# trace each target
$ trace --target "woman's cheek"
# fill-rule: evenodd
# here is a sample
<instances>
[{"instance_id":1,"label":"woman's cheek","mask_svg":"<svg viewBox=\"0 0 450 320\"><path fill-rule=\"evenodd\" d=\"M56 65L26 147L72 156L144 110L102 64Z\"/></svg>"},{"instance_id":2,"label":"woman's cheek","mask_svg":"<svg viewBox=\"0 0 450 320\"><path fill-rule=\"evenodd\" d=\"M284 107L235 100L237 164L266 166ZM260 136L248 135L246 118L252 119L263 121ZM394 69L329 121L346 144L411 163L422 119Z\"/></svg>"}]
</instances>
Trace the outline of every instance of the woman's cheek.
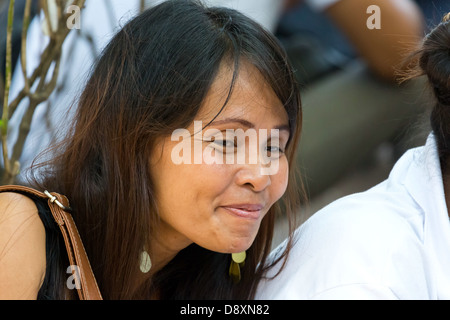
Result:
<instances>
[{"instance_id":1,"label":"woman's cheek","mask_svg":"<svg viewBox=\"0 0 450 320\"><path fill-rule=\"evenodd\" d=\"M272 181L271 187L272 187L271 193L273 197L273 202L275 202L281 198L284 194L286 191L288 183L289 175L289 167L287 159L285 156L284 156L279 159L279 167L277 173L275 174L271 177Z\"/></svg>"}]
</instances>

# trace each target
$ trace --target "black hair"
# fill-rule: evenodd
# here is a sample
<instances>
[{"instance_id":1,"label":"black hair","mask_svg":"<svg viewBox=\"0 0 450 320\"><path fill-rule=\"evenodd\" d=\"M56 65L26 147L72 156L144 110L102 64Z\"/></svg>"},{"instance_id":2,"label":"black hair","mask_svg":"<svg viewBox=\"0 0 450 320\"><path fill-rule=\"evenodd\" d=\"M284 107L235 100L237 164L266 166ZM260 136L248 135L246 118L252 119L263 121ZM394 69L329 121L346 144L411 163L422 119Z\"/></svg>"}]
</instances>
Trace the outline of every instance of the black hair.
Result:
<instances>
[{"instance_id":1,"label":"black hair","mask_svg":"<svg viewBox=\"0 0 450 320\"><path fill-rule=\"evenodd\" d=\"M418 53L419 57L419 66L422 74L426 75L433 93L436 99L436 101L432 110L430 120L432 129L437 141L441 166L444 173L449 168L450 152L450 13L443 20L443 21L431 31L425 38L421 49Z\"/></svg>"}]
</instances>

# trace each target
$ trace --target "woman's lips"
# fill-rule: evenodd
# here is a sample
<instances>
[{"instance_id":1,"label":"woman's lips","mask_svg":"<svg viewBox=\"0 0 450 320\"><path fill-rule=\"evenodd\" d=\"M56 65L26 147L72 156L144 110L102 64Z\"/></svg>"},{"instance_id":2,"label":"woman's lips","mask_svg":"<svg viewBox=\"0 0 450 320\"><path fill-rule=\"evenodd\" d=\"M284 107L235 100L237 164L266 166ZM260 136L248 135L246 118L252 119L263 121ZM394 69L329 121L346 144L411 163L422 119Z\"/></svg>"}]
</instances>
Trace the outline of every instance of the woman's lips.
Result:
<instances>
[{"instance_id":1,"label":"woman's lips","mask_svg":"<svg viewBox=\"0 0 450 320\"><path fill-rule=\"evenodd\" d=\"M258 219L261 215L261 210L262 210L264 206L259 204L241 204L237 205L233 205L221 206L231 214L242 218L254 219Z\"/></svg>"}]
</instances>

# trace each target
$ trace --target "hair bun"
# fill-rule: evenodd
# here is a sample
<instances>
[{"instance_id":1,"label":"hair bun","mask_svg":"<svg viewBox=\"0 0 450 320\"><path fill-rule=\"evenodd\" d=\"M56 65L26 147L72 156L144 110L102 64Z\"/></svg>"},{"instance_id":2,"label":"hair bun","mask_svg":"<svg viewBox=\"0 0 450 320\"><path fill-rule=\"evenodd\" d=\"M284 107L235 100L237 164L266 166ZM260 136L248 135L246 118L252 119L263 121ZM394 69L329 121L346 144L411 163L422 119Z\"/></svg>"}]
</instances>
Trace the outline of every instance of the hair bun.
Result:
<instances>
[{"instance_id":1,"label":"hair bun","mask_svg":"<svg viewBox=\"0 0 450 320\"><path fill-rule=\"evenodd\" d=\"M420 67L428 77L437 99L441 104L450 106L450 13L448 13L440 24L428 34L424 41L420 61Z\"/></svg>"}]
</instances>

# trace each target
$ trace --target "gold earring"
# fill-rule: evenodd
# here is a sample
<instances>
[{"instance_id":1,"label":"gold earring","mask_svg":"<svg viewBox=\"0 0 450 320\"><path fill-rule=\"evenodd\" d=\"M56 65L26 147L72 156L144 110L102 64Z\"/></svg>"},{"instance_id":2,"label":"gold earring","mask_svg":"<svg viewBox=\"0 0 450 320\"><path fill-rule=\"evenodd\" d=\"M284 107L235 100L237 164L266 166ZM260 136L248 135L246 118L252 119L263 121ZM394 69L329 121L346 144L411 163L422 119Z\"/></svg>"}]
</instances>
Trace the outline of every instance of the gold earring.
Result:
<instances>
[{"instance_id":1,"label":"gold earring","mask_svg":"<svg viewBox=\"0 0 450 320\"><path fill-rule=\"evenodd\" d=\"M235 284L239 282L241 279L241 267L245 266L246 253L244 250L243 252L237 253L232 253L231 257L232 259L229 270L229 275Z\"/></svg>"}]
</instances>

